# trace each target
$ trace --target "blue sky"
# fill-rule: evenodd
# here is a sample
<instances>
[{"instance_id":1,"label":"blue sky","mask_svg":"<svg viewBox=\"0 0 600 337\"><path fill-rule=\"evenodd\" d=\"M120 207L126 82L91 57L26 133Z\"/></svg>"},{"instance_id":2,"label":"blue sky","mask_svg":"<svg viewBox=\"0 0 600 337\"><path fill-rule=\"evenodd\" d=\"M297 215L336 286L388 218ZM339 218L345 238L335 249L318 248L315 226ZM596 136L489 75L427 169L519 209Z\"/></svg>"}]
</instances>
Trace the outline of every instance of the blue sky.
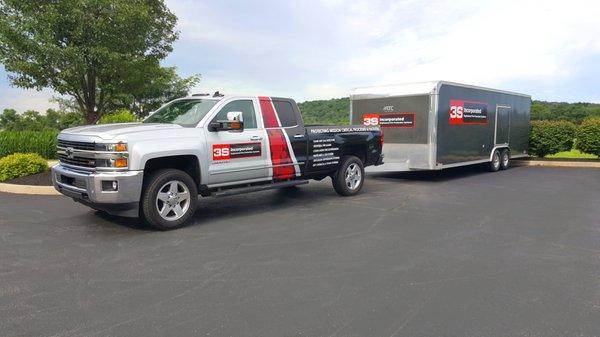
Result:
<instances>
[{"instance_id":1,"label":"blue sky","mask_svg":"<svg viewBox=\"0 0 600 337\"><path fill-rule=\"evenodd\" d=\"M201 74L202 80L194 92L221 90L227 93L261 94L293 97L299 101L346 96L352 87L442 79L528 93L535 99L559 101L584 101L600 103L600 1L563 1L511 0L502 1L450 0L419 1L415 0L389 1L384 0L260 1L228 0L215 1L166 0L167 4L179 18L180 38L164 65L177 66L181 75ZM50 89L39 92L10 88L4 71L0 69L0 109L7 107L44 110L54 105L47 100L55 94Z\"/></svg>"}]
</instances>

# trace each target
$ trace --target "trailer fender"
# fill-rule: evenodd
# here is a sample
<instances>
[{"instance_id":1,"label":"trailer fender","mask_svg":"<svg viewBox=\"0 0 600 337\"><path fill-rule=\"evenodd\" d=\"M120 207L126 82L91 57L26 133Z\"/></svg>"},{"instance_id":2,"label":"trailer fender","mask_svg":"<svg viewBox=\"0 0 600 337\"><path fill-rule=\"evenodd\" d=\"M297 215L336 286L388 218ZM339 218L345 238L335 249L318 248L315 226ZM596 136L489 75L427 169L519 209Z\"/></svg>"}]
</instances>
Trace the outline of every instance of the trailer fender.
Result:
<instances>
[{"instance_id":1,"label":"trailer fender","mask_svg":"<svg viewBox=\"0 0 600 337\"><path fill-rule=\"evenodd\" d=\"M510 147L507 145L502 145L498 146L495 146L491 151L489 156L489 160L490 162L492 161L492 157L495 151L497 150L506 149L510 152Z\"/></svg>"}]
</instances>

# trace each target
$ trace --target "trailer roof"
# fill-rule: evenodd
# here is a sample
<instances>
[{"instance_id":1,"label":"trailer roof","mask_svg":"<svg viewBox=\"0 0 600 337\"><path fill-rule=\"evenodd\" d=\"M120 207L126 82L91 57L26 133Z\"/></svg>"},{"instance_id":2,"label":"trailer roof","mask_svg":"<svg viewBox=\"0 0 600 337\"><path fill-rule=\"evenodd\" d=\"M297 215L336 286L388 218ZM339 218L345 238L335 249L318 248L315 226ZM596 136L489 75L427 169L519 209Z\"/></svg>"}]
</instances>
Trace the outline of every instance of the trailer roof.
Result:
<instances>
[{"instance_id":1,"label":"trailer roof","mask_svg":"<svg viewBox=\"0 0 600 337\"><path fill-rule=\"evenodd\" d=\"M462 87L497 92L521 96L528 97L532 97L529 95L507 91L458 83L438 80L437 81L433 81L410 83L363 87L352 89L350 94L351 98L360 96L364 97L373 95L378 96L406 96L427 95L436 94L441 86L442 85L446 85Z\"/></svg>"}]
</instances>

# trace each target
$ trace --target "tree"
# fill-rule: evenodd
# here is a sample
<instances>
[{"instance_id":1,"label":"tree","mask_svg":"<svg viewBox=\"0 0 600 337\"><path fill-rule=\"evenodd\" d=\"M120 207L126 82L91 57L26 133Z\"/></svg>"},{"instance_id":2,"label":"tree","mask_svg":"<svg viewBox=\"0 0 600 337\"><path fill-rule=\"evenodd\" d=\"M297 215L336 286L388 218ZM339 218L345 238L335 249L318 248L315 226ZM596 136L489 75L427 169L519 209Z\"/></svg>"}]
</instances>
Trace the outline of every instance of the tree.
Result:
<instances>
[{"instance_id":1,"label":"tree","mask_svg":"<svg viewBox=\"0 0 600 337\"><path fill-rule=\"evenodd\" d=\"M600 118L588 118L582 122L578 129L576 134L577 140L577 148L583 152L593 154L600 157Z\"/></svg>"},{"instance_id":2,"label":"tree","mask_svg":"<svg viewBox=\"0 0 600 337\"><path fill-rule=\"evenodd\" d=\"M194 75L187 78L181 78L177 73L175 67L163 67L152 69L153 73L151 74L132 73L130 77L130 87L126 91L113 101L109 108L113 111L124 108L129 110L140 117L144 117L154 110L160 107L164 103L187 95L190 89L200 81L199 75Z\"/></svg>"},{"instance_id":3,"label":"tree","mask_svg":"<svg viewBox=\"0 0 600 337\"><path fill-rule=\"evenodd\" d=\"M28 0L0 0L0 61L8 72L12 84L19 87L40 89L50 87L62 95L70 95L84 114L87 123L95 123L114 102L122 99L127 93L144 91L146 84L160 80L161 70L160 62L172 51L172 44L179 35L174 29L178 19L170 12L162 0L58 0L50 1Z\"/></svg>"}]
</instances>

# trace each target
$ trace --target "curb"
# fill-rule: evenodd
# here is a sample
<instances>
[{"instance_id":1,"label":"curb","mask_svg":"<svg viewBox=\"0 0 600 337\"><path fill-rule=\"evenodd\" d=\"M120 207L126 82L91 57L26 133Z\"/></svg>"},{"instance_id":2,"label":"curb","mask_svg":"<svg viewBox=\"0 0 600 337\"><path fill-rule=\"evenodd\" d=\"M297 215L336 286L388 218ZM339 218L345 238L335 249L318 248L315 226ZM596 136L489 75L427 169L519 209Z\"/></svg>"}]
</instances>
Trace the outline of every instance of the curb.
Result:
<instances>
[{"instance_id":1,"label":"curb","mask_svg":"<svg viewBox=\"0 0 600 337\"><path fill-rule=\"evenodd\" d=\"M16 194L31 195L62 195L52 186L23 185L4 183L0 183L0 192ZM58 163L58 160L47 160L48 167L52 167Z\"/></svg>"},{"instance_id":2,"label":"curb","mask_svg":"<svg viewBox=\"0 0 600 337\"><path fill-rule=\"evenodd\" d=\"M4 183L0 183L0 192L29 195L62 195L52 186L44 186L24 185L10 184Z\"/></svg>"},{"instance_id":3,"label":"curb","mask_svg":"<svg viewBox=\"0 0 600 337\"><path fill-rule=\"evenodd\" d=\"M511 161L511 165L515 166L536 167L546 167L569 168L600 168L600 161L588 161L590 162L582 161L562 161L540 160L515 160Z\"/></svg>"}]
</instances>

